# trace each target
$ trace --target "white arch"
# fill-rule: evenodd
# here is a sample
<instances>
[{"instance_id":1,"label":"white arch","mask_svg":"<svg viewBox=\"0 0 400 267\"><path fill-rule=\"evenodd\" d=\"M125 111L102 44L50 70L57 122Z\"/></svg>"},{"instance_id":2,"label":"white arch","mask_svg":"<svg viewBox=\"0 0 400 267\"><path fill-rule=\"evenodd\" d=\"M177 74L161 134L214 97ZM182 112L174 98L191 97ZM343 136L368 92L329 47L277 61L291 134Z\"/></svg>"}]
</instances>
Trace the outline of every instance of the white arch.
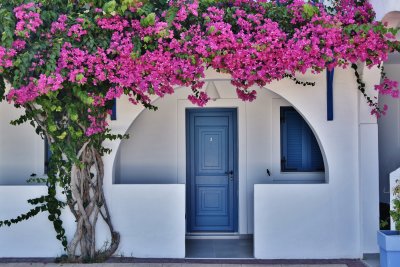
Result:
<instances>
[{"instance_id":1,"label":"white arch","mask_svg":"<svg viewBox=\"0 0 400 267\"><path fill-rule=\"evenodd\" d=\"M388 12L396 10L400 11L400 5L398 1L399 0L370 0L370 2L373 6L374 9L376 13L376 18L378 21L382 20L382 19Z\"/></svg>"},{"instance_id":2,"label":"white arch","mask_svg":"<svg viewBox=\"0 0 400 267\"><path fill-rule=\"evenodd\" d=\"M384 16L382 20L383 23L387 23L389 28L400 28L400 11L391 11ZM396 36L398 41L399 39L400 41L400 32L398 32Z\"/></svg>"},{"instance_id":3,"label":"white arch","mask_svg":"<svg viewBox=\"0 0 400 267\"><path fill-rule=\"evenodd\" d=\"M400 26L400 11L390 11L392 12L388 12L382 19L382 22L385 23L385 22L389 24L387 25L390 27L396 28Z\"/></svg>"},{"instance_id":4,"label":"white arch","mask_svg":"<svg viewBox=\"0 0 400 267\"><path fill-rule=\"evenodd\" d=\"M304 112L304 108L287 98L287 96L283 95L279 89L273 90L266 88L262 88L262 91L266 90L274 93L280 97L284 100L290 103L301 115L305 120L312 130L316 138L320 148L323 157L325 169L325 181L327 182L328 180L329 166L327 158L324 147L318 132L319 131L317 127L315 127L314 122L308 118L307 114ZM209 72L205 81L206 81L205 88L208 82L216 82L218 85L218 82L227 82L231 80L226 75L222 75L226 77L220 77L221 75L215 72L211 73ZM136 110L130 118L130 120L125 122L125 125L123 134L127 133L132 126L136 120L142 113L146 108L142 107L138 110ZM115 151L115 155L112 162L113 162L112 181L113 183L115 181L116 167L117 159L118 161L117 155L119 155L120 147L122 143L120 141ZM151 100L154 105L161 97L155 97ZM185 89L185 87L177 87L175 90ZM219 105L213 103L213 107L218 107ZM292 86L294 85L292 81L290 81ZM232 93L236 94L235 92Z\"/></svg>"}]
</instances>

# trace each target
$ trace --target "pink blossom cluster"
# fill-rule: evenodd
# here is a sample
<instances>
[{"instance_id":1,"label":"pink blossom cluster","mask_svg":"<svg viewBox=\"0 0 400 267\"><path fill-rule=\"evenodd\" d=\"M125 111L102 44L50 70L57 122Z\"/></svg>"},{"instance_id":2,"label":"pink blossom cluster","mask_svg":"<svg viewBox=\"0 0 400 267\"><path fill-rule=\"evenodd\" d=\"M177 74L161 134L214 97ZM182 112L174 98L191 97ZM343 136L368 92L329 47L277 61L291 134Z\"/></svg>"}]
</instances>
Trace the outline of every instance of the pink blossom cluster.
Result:
<instances>
[{"instance_id":1,"label":"pink blossom cluster","mask_svg":"<svg viewBox=\"0 0 400 267\"><path fill-rule=\"evenodd\" d=\"M125 93L129 96L132 103L150 104L151 95L163 96L174 92L174 88L178 86L190 87L192 92L188 99L199 106L204 106L209 98L202 88L205 68L212 68L218 71L230 74L239 98L246 101L253 101L258 93L250 87L254 85L263 86L275 80L283 79L288 73L305 72L310 69L315 72L320 72L326 68L345 67L350 63L365 61L369 66L378 65L392 49L388 44L389 35L384 36L373 28L379 24L370 23L374 14L367 1L362 5L356 4L356 0L341 0L337 8L338 12L335 16L327 13L321 3L312 7L303 0L295 0L286 7L292 19L291 22L296 25L294 32L285 32L277 22L267 17L268 11L262 3L266 1L240 0L216 3L200 13L198 1L170 0L170 7L177 11L171 22L167 20L169 10L157 15L137 17L117 15L101 15L102 10L96 9L91 11L96 19L96 30L103 30L105 35L111 37L108 47L99 47L94 51L80 44L80 39L90 31L83 18L76 19L71 26L67 25L67 16L61 15L51 26L49 38L64 34L71 41L63 43L54 74L29 81L28 85L12 90L8 97L22 104L50 91L61 89L64 82L88 88L87 94L94 100L93 107L104 107L111 100ZM0 47L0 67L10 67L15 53L25 48L26 42L17 39L14 43L14 50L8 50ZM104 114L96 115L91 112L88 121L90 126L85 134L90 135L102 132L107 127ZM380 93L398 96L397 84L386 79L384 83L375 87ZM28 4L15 9L25 14L29 8L38 9L36 5ZM24 19L25 26L29 29L37 29L38 22L32 22ZM96 87L107 84L107 91L97 92ZM35 67L45 64L45 58L41 58ZM201 25L191 22L195 20L202 21ZM138 6L129 10L135 13Z\"/></svg>"},{"instance_id":2,"label":"pink blossom cluster","mask_svg":"<svg viewBox=\"0 0 400 267\"><path fill-rule=\"evenodd\" d=\"M19 52L20 51L24 49L25 49L26 45L26 42L24 40L18 39L16 40L12 43L12 47L17 51Z\"/></svg>"},{"instance_id":3,"label":"pink blossom cluster","mask_svg":"<svg viewBox=\"0 0 400 267\"><path fill-rule=\"evenodd\" d=\"M53 35L57 33L58 32L64 32L66 30L67 26L66 22L67 22L68 19L66 15L64 14L63 14L59 16L60 17L56 21L51 24L51 28L50 31Z\"/></svg>"},{"instance_id":4,"label":"pink blossom cluster","mask_svg":"<svg viewBox=\"0 0 400 267\"><path fill-rule=\"evenodd\" d=\"M128 20L126 20L118 15L115 15L117 16L103 18L99 18L97 21L98 26L103 29L116 31L120 32L124 30L126 28L130 26Z\"/></svg>"},{"instance_id":5,"label":"pink blossom cluster","mask_svg":"<svg viewBox=\"0 0 400 267\"><path fill-rule=\"evenodd\" d=\"M43 23L40 17L40 13L36 10L40 8L40 4L36 4L32 1L31 3L23 4L13 9L17 21L15 30L15 34L22 37L28 38L31 31L32 32L36 32L37 28L39 28Z\"/></svg>"},{"instance_id":6,"label":"pink blossom cluster","mask_svg":"<svg viewBox=\"0 0 400 267\"><path fill-rule=\"evenodd\" d=\"M91 110L87 111L89 112L88 119L90 123L90 125L86 130L85 134L88 136L90 136L96 134L101 133L105 131L108 125L108 124L106 120L106 114L103 114L95 116L90 114L91 112Z\"/></svg>"},{"instance_id":7,"label":"pink blossom cluster","mask_svg":"<svg viewBox=\"0 0 400 267\"><path fill-rule=\"evenodd\" d=\"M50 91L56 91L63 88L62 83L64 82L64 78L59 74L56 73L49 76L43 75L42 73L38 79L31 78L29 83L25 86L20 87L18 90L11 90L7 97L9 101L13 100L17 104L21 104L21 105L34 100L41 95L47 94Z\"/></svg>"},{"instance_id":8,"label":"pink blossom cluster","mask_svg":"<svg viewBox=\"0 0 400 267\"><path fill-rule=\"evenodd\" d=\"M336 7L337 13L336 15L340 17L343 24L352 24L357 23L362 24L372 22L376 15L371 4L367 1L364 1L361 6L357 0L341 0Z\"/></svg>"},{"instance_id":9,"label":"pink blossom cluster","mask_svg":"<svg viewBox=\"0 0 400 267\"><path fill-rule=\"evenodd\" d=\"M387 79L389 78L384 78L380 85L375 85L375 91L376 89L379 93L380 94L385 95L389 95L393 97L394 98L399 98L398 82L393 80Z\"/></svg>"},{"instance_id":10,"label":"pink blossom cluster","mask_svg":"<svg viewBox=\"0 0 400 267\"><path fill-rule=\"evenodd\" d=\"M16 50L14 49L8 49L4 47L0 46L0 73L2 73L4 69L4 68L8 68L13 66L13 58L16 54Z\"/></svg>"},{"instance_id":11,"label":"pink blossom cluster","mask_svg":"<svg viewBox=\"0 0 400 267\"><path fill-rule=\"evenodd\" d=\"M76 19L77 24L73 24L69 29L67 35L68 37L72 37L76 39L74 40L80 41L82 36L87 34L87 30L83 28L82 23L83 25L84 21L82 18L77 18L79 19Z\"/></svg>"}]
</instances>

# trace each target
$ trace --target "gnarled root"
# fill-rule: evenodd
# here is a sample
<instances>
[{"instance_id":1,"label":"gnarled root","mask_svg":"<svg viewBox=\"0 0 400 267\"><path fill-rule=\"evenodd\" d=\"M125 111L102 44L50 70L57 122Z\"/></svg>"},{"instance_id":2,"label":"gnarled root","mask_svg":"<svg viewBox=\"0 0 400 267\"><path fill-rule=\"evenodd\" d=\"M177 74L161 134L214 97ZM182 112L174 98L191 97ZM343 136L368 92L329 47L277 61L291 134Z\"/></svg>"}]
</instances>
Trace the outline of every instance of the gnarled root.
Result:
<instances>
[{"instance_id":1,"label":"gnarled root","mask_svg":"<svg viewBox=\"0 0 400 267\"><path fill-rule=\"evenodd\" d=\"M102 159L100 154L94 147L90 145L86 142L77 155L81 165L73 164L71 171L71 183L72 199L68 204L77 222L77 226L75 234L73 238L69 243L68 250L68 255L70 259L75 259L78 257L78 261L95 261L99 259L106 259L114 254L118 247L120 240L120 234L114 230L104 194L103 186L104 168ZM96 224L100 214L110 230L111 241L109 245L101 251L96 251Z\"/></svg>"}]
</instances>

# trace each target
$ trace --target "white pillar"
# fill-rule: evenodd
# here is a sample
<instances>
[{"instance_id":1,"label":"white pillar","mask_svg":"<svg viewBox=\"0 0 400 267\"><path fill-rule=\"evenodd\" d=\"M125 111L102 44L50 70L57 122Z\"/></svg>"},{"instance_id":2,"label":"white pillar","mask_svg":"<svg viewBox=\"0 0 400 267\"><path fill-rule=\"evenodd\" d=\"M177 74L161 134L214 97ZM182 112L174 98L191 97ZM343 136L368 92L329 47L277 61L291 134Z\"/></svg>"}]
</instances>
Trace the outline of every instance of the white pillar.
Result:
<instances>
[{"instance_id":1,"label":"white pillar","mask_svg":"<svg viewBox=\"0 0 400 267\"><path fill-rule=\"evenodd\" d=\"M363 253L376 253L379 251L377 246L376 233L379 228L379 181L378 130L377 119L369 113L371 109L368 105L363 95L359 92L359 175L360 197L361 249ZM373 86L380 82L380 69L376 67L370 69L364 66L362 77L366 85L366 93L372 98L378 95Z\"/></svg>"},{"instance_id":2,"label":"white pillar","mask_svg":"<svg viewBox=\"0 0 400 267\"><path fill-rule=\"evenodd\" d=\"M390 209L393 210L394 210L394 206L393 201L395 197L393 193L394 193L394 189L399 181L400 181L400 168L399 168L391 173L390 174ZM395 230L395 224L391 217L391 230Z\"/></svg>"}]
</instances>

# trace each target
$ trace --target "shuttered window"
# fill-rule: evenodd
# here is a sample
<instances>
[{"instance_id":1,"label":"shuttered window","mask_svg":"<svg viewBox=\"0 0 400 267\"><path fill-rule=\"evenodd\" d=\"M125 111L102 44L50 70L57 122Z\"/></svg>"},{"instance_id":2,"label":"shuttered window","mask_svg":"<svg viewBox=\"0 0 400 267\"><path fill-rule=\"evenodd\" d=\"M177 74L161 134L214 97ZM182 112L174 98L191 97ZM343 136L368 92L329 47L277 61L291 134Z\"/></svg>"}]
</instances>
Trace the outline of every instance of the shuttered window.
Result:
<instances>
[{"instance_id":1,"label":"shuttered window","mask_svg":"<svg viewBox=\"0 0 400 267\"><path fill-rule=\"evenodd\" d=\"M281 107L281 172L319 172L324 171L324 165L322 155L319 146L315 137L309 126L297 111L292 107Z\"/></svg>"}]
</instances>

